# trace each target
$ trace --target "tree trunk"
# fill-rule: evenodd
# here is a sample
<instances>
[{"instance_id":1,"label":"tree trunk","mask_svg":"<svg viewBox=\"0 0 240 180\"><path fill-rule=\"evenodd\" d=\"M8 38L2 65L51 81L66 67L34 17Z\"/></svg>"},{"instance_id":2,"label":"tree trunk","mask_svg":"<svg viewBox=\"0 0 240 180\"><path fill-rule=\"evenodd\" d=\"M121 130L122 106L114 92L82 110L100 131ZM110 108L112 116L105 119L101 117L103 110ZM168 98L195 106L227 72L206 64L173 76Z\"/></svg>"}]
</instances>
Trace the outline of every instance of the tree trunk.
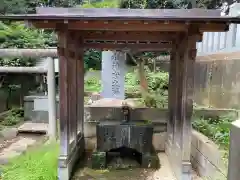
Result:
<instances>
[{"instance_id":1,"label":"tree trunk","mask_svg":"<svg viewBox=\"0 0 240 180\"><path fill-rule=\"evenodd\" d=\"M140 88L143 99L144 97L145 99L148 93L148 85L144 69L144 62L142 59L139 63L139 72L140 84Z\"/></svg>"}]
</instances>

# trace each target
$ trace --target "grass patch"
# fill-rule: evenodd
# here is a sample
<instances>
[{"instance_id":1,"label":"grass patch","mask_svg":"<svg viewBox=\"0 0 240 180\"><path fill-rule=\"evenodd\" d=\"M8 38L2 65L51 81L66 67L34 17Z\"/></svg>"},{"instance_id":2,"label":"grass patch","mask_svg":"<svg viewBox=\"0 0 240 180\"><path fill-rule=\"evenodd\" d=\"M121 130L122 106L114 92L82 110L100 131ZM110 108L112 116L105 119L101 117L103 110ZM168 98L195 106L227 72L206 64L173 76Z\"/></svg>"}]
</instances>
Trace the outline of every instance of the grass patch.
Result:
<instances>
[{"instance_id":1,"label":"grass patch","mask_svg":"<svg viewBox=\"0 0 240 180\"><path fill-rule=\"evenodd\" d=\"M2 179L5 180L57 180L58 159L59 151L59 145L56 143L52 143L47 145L43 145L40 147L33 149L30 150L24 154L18 157L12 159L8 165L2 167Z\"/></svg>"}]
</instances>

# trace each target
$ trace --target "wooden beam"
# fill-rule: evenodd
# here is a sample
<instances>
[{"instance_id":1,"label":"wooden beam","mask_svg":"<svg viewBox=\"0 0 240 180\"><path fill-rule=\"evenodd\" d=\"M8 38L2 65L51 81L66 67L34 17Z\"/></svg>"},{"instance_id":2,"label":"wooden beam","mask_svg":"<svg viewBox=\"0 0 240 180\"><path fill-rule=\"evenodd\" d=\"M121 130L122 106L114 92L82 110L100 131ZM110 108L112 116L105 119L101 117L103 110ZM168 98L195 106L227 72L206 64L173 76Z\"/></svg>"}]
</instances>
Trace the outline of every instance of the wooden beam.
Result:
<instances>
[{"instance_id":1,"label":"wooden beam","mask_svg":"<svg viewBox=\"0 0 240 180\"><path fill-rule=\"evenodd\" d=\"M168 43L163 43L141 44L122 44L104 43L84 43L84 48L89 49L89 48L96 49L101 49L101 50L105 49L105 50L107 49L112 50L110 49L120 50L129 49L129 50L146 51L163 51L170 50L172 48L172 44Z\"/></svg>"},{"instance_id":2,"label":"wooden beam","mask_svg":"<svg viewBox=\"0 0 240 180\"><path fill-rule=\"evenodd\" d=\"M98 20L91 20L87 21L81 20L75 21L77 20L34 20L30 21L30 25L31 24L37 28L50 29L56 29L59 24L63 24L63 25L67 26L67 29L72 30L95 30L100 31L98 30L119 31L160 31L169 32L186 31L188 27L187 23L178 22L160 21L149 21L145 22L141 21L135 21L131 20L127 21L119 20L110 21Z\"/></svg>"},{"instance_id":3,"label":"wooden beam","mask_svg":"<svg viewBox=\"0 0 240 180\"><path fill-rule=\"evenodd\" d=\"M225 32L229 30L229 24L225 23L214 23L208 22L210 23L202 23L198 25L199 27L199 31L202 32Z\"/></svg>"},{"instance_id":4,"label":"wooden beam","mask_svg":"<svg viewBox=\"0 0 240 180\"><path fill-rule=\"evenodd\" d=\"M79 32L84 39L87 40L110 40L115 41L119 40L124 41L156 41L160 42L162 41L166 42L173 41L177 36L177 34L175 33L157 32L148 32L132 31L128 32L122 31L81 31L83 32Z\"/></svg>"},{"instance_id":5,"label":"wooden beam","mask_svg":"<svg viewBox=\"0 0 240 180\"><path fill-rule=\"evenodd\" d=\"M137 32L131 31L127 32L121 31L83 31L78 33L83 37L84 40L98 40L121 41L144 41L171 42L177 38L179 33L175 32L168 32L170 33L164 32L147 32L135 31ZM203 34L199 32L198 36L197 37L198 42L201 42L202 40L202 36Z\"/></svg>"}]
</instances>

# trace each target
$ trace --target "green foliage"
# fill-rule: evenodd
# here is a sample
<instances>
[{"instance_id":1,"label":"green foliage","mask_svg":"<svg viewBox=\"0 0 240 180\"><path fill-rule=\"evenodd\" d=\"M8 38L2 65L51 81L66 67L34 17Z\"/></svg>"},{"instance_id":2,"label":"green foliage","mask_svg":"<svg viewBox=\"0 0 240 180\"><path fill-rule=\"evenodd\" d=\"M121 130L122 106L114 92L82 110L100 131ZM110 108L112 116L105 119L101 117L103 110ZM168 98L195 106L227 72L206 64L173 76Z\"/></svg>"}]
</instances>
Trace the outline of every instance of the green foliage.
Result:
<instances>
[{"instance_id":1,"label":"green foliage","mask_svg":"<svg viewBox=\"0 0 240 180\"><path fill-rule=\"evenodd\" d=\"M228 149L229 146L230 130L231 123L236 119L235 115L230 113L224 116L216 117L204 118L200 118L194 121L193 122L193 128L207 136L207 137L211 139L222 147L226 149Z\"/></svg>"},{"instance_id":2,"label":"green foliage","mask_svg":"<svg viewBox=\"0 0 240 180\"><path fill-rule=\"evenodd\" d=\"M36 11L36 7L45 6L65 7L72 7L78 4L79 2L79 0L74 0L68 1L70 0L1 0L0 13L1 14L7 14L5 13L12 14L24 14L35 13Z\"/></svg>"},{"instance_id":3,"label":"green foliage","mask_svg":"<svg viewBox=\"0 0 240 180\"><path fill-rule=\"evenodd\" d=\"M119 3L118 0L103 0L105 1L97 2L86 3L80 6L83 8L115 8L119 7Z\"/></svg>"},{"instance_id":4,"label":"green foliage","mask_svg":"<svg viewBox=\"0 0 240 180\"><path fill-rule=\"evenodd\" d=\"M197 7L201 8L212 9L216 9L220 7L223 1L221 0L197 0Z\"/></svg>"},{"instance_id":5,"label":"green foliage","mask_svg":"<svg viewBox=\"0 0 240 180\"><path fill-rule=\"evenodd\" d=\"M47 4L52 7L72 7L76 6L79 2L79 0L69 0L71 1L67 0L50 0L49 3L46 2L46 0L45 1L46 3L43 4Z\"/></svg>"},{"instance_id":6,"label":"green foliage","mask_svg":"<svg viewBox=\"0 0 240 180\"><path fill-rule=\"evenodd\" d=\"M50 40L49 36L54 36L50 33L48 37L43 31L41 31L31 28L27 28L23 23L19 22L12 23L8 25L3 23L4 22L0 22L0 48L41 48L46 47L52 44L54 44L54 42ZM0 58L0 65L3 66L29 66L33 65L34 61L34 59L28 58Z\"/></svg>"},{"instance_id":7,"label":"green foliage","mask_svg":"<svg viewBox=\"0 0 240 180\"><path fill-rule=\"evenodd\" d=\"M168 98L168 73L163 72L159 72L155 73L154 72L150 72L148 68L146 68L148 85L149 85L149 95L144 99L140 100L148 107L157 107L162 108L167 106ZM141 98L140 87L140 82L137 70L132 71L134 72L130 72L125 75L125 90L126 98ZM88 92L100 92L101 90L101 82L98 77L92 77L85 81L85 90Z\"/></svg>"},{"instance_id":8,"label":"green foliage","mask_svg":"<svg viewBox=\"0 0 240 180\"><path fill-rule=\"evenodd\" d=\"M23 23L19 22L11 23L6 23L0 22L0 48L44 48L54 43L49 37L52 33L47 34L42 31L26 27ZM23 95L22 92L26 92L34 87L35 80L34 75L14 74L0 74L0 88L4 88L4 90L7 94L7 102L11 96L13 91L19 90L21 96ZM31 58L0 58L0 66L30 66L34 65L35 59ZM9 108L7 104L6 103L6 107Z\"/></svg>"},{"instance_id":9,"label":"green foliage","mask_svg":"<svg viewBox=\"0 0 240 180\"><path fill-rule=\"evenodd\" d=\"M190 1L186 1L168 0L122 0L120 4L120 7L123 8L130 8L134 9L138 8L145 9L173 9L173 8L177 9L182 8L186 8L186 7L189 2Z\"/></svg>"},{"instance_id":10,"label":"green foliage","mask_svg":"<svg viewBox=\"0 0 240 180\"><path fill-rule=\"evenodd\" d=\"M100 92L101 90L101 82L98 77L93 77L89 78L89 79L85 81L84 86L86 92Z\"/></svg>"},{"instance_id":11,"label":"green foliage","mask_svg":"<svg viewBox=\"0 0 240 180\"><path fill-rule=\"evenodd\" d=\"M144 104L148 107L159 107L163 108L167 106L168 98L168 77L169 79L168 73L162 72L161 71L156 73L152 72L146 67L145 66L145 71L148 84L148 88L149 94L142 100ZM128 73L126 74L125 79L126 96L130 98L134 98L141 97L140 88L140 82L137 71L136 69L134 72Z\"/></svg>"},{"instance_id":12,"label":"green foliage","mask_svg":"<svg viewBox=\"0 0 240 180\"><path fill-rule=\"evenodd\" d=\"M138 9L143 9L145 8L147 4L147 0L121 0L120 3L119 7L121 8L125 8Z\"/></svg>"},{"instance_id":13,"label":"green foliage","mask_svg":"<svg viewBox=\"0 0 240 180\"><path fill-rule=\"evenodd\" d=\"M16 116L22 118L24 117L24 112L23 108L12 108L14 109L10 109L12 110L10 111L12 116Z\"/></svg>"},{"instance_id":14,"label":"green foliage","mask_svg":"<svg viewBox=\"0 0 240 180\"><path fill-rule=\"evenodd\" d=\"M9 164L5 166L3 166L2 179L7 180L57 180L58 178L57 172L58 166L59 145L56 143L50 143L52 144L44 145L42 146L31 150L20 156L13 159L11 159Z\"/></svg>"},{"instance_id":15,"label":"green foliage","mask_svg":"<svg viewBox=\"0 0 240 180\"><path fill-rule=\"evenodd\" d=\"M32 1L24 0L1 0L0 13L1 14L7 14L5 13L13 14L17 14L34 13L35 11L35 7L40 5L41 3L41 1L39 0L30 0Z\"/></svg>"},{"instance_id":16,"label":"green foliage","mask_svg":"<svg viewBox=\"0 0 240 180\"><path fill-rule=\"evenodd\" d=\"M147 107L156 107L163 108L167 107L168 101L168 81L169 77L168 73L164 72L156 72L158 73L151 72L147 69L146 73L146 77L148 82L148 88L149 94L144 100Z\"/></svg>"},{"instance_id":17,"label":"green foliage","mask_svg":"<svg viewBox=\"0 0 240 180\"><path fill-rule=\"evenodd\" d=\"M152 72L151 73L148 69L146 72L146 76L148 83L148 85L150 93L155 92L159 90L163 90L162 89L166 90L168 86L168 81L169 77L168 73L164 72L160 72L162 71L156 73Z\"/></svg>"},{"instance_id":18,"label":"green foliage","mask_svg":"<svg viewBox=\"0 0 240 180\"><path fill-rule=\"evenodd\" d=\"M4 117L2 121L0 123L1 126L13 126L21 122L22 120L23 122L24 114L24 110L21 108L14 108L10 110L9 110L5 116L4 114Z\"/></svg>"},{"instance_id":19,"label":"green foliage","mask_svg":"<svg viewBox=\"0 0 240 180\"><path fill-rule=\"evenodd\" d=\"M151 9L156 9L167 8L171 9L176 8L178 8L177 4L179 3L177 1L167 0L161 1L163 0L147 0L147 3L146 8Z\"/></svg>"},{"instance_id":20,"label":"green foliage","mask_svg":"<svg viewBox=\"0 0 240 180\"><path fill-rule=\"evenodd\" d=\"M85 51L84 56L84 60L86 70L87 69L91 69L89 68L96 70L100 70L101 68L101 51L96 50L92 49Z\"/></svg>"},{"instance_id":21,"label":"green foliage","mask_svg":"<svg viewBox=\"0 0 240 180\"><path fill-rule=\"evenodd\" d=\"M0 48L33 48L46 47L46 43L47 39L46 35L44 35L43 31L35 30L37 29L27 28L22 22L18 22L12 23L9 25L5 24L2 22L0 22Z\"/></svg>"},{"instance_id":22,"label":"green foliage","mask_svg":"<svg viewBox=\"0 0 240 180\"><path fill-rule=\"evenodd\" d=\"M122 0L120 3L120 7L123 8L137 8L156 9L183 9L190 8L191 6L190 4L191 2L187 0ZM219 7L222 2L219 0L211 1L213 0L197 0L197 7L202 8L213 9Z\"/></svg>"},{"instance_id":23,"label":"green foliage","mask_svg":"<svg viewBox=\"0 0 240 180\"><path fill-rule=\"evenodd\" d=\"M23 119L18 116L10 115L6 117L5 117L3 121L2 120L1 125L6 126L13 126L21 122L22 120Z\"/></svg>"},{"instance_id":24,"label":"green foliage","mask_svg":"<svg viewBox=\"0 0 240 180\"><path fill-rule=\"evenodd\" d=\"M20 22L18 22L12 23L8 25L3 23L4 22L0 22L0 48L34 48L45 47L47 46L46 42L49 43L49 41L47 37L40 31L35 29L32 29L25 27L25 25ZM0 58L0 65L3 66L30 66L32 65L34 60L30 58Z\"/></svg>"}]
</instances>

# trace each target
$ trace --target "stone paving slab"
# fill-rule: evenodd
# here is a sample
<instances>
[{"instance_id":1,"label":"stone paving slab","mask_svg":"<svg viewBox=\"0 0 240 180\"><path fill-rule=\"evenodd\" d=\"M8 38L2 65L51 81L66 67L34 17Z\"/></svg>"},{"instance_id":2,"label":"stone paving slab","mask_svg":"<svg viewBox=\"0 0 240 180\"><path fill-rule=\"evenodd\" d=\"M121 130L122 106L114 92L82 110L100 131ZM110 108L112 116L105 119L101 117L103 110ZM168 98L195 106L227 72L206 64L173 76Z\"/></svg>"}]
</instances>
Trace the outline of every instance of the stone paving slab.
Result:
<instances>
[{"instance_id":1,"label":"stone paving slab","mask_svg":"<svg viewBox=\"0 0 240 180\"><path fill-rule=\"evenodd\" d=\"M25 123L21 125L18 129L18 132L21 133L41 133L46 134L48 130L48 124L46 123L39 123L25 122Z\"/></svg>"},{"instance_id":2,"label":"stone paving slab","mask_svg":"<svg viewBox=\"0 0 240 180\"><path fill-rule=\"evenodd\" d=\"M159 153L158 156L161 163L161 167L152 174L146 178L148 179L146 180L176 180L176 179L170 166L170 164L168 160L167 155L164 153Z\"/></svg>"},{"instance_id":3,"label":"stone paving slab","mask_svg":"<svg viewBox=\"0 0 240 180\"><path fill-rule=\"evenodd\" d=\"M3 149L0 153L0 164L3 164L1 165L8 163L11 158L15 157L20 155L27 150L28 147L34 144L35 144L36 140L31 138L21 137L17 140L17 141L13 143L8 147Z\"/></svg>"},{"instance_id":4,"label":"stone paving slab","mask_svg":"<svg viewBox=\"0 0 240 180\"><path fill-rule=\"evenodd\" d=\"M16 128L5 128L0 132L0 136L5 140L11 140L17 137L18 131L18 129Z\"/></svg>"}]
</instances>

